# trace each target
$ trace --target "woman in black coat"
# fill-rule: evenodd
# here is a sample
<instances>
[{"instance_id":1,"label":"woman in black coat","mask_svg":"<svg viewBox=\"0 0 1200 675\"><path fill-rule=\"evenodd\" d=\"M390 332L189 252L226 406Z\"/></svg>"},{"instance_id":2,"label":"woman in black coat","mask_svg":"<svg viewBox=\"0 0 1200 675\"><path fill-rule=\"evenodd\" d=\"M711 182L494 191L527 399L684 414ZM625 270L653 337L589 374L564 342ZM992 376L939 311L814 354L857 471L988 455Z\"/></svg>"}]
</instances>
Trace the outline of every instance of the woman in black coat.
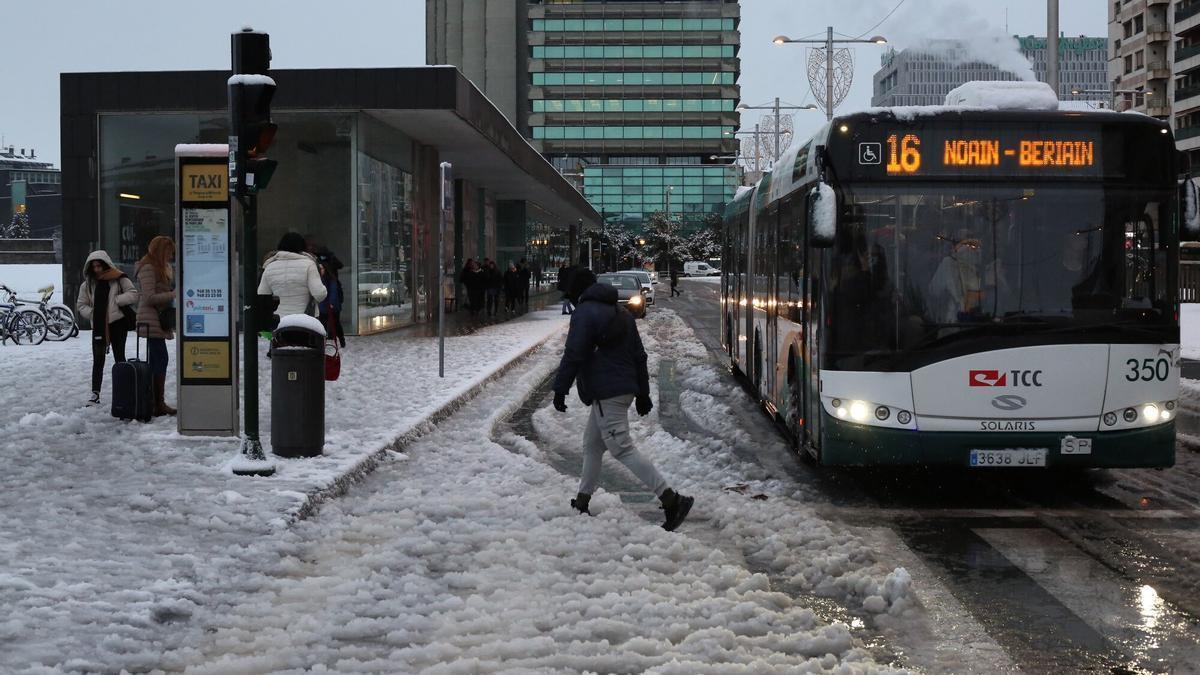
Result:
<instances>
[{"instance_id":1,"label":"woman in black coat","mask_svg":"<svg viewBox=\"0 0 1200 675\"><path fill-rule=\"evenodd\" d=\"M468 308L472 317L477 316L484 304L484 294L486 283L484 272L477 262L472 259L467 262L462 274L462 283L467 288L468 302Z\"/></svg>"}]
</instances>

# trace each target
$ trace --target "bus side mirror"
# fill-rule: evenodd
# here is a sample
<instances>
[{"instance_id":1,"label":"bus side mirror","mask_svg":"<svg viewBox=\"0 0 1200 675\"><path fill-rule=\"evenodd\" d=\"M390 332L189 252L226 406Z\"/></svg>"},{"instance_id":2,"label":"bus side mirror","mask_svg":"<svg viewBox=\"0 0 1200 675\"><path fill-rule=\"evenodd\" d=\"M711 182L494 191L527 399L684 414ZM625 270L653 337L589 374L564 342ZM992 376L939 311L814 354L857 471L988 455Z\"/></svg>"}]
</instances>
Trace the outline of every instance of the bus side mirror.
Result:
<instances>
[{"instance_id":1,"label":"bus side mirror","mask_svg":"<svg viewBox=\"0 0 1200 675\"><path fill-rule=\"evenodd\" d=\"M1200 189L1194 179L1186 178L1180 183L1179 192L1179 211L1181 218L1180 241L1200 241Z\"/></svg>"},{"instance_id":2,"label":"bus side mirror","mask_svg":"<svg viewBox=\"0 0 1200 675\"><path fill-rule=\"evenodd\" d=\"M837 205L836 194L831 186L822 181L812 188L808 196L808 211L809 243L812 248L828 248L833 246L836 233L836 221Z\"/></svg>"}]
</instances>

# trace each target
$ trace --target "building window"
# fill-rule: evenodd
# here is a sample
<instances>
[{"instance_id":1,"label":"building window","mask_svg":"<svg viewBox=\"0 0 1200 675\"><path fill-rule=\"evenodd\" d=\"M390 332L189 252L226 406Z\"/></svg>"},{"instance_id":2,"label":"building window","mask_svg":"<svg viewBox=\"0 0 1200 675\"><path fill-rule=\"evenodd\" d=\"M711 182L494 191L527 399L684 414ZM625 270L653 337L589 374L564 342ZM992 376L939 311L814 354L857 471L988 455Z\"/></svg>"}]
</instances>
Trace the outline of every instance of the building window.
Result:
<instances>
[{"instance_id":1,"label":"building window","mask_svg":"<svg viewBox=\"0 0 1200 675\"><path fill-rule=\"evenodd\" d=\"M590 45L575 45L571 46L533 46L530 51L534 59L626 59L649 58L732 58L736 56L736 47L729 45L621 45L610 46Z\"/></svg>"},{"instance_id":2,"label":"building window","mask_svg":"<svg viewBox=\"0 0 1200 675\"><path fill-rule=\"evenodd\" d=\"M709 18L701 19L534 19L531 23L532 31L539 32L680 32L732 31L737 29L735 19Z\"/></svg>"},{"instance_id":3,"label":"building window","mask_svg":"<svg viewBox=\"0 0 1200 675\"><path fill-rule=\"evenodd\" d=\"M604 86L616 86L707 85L733 85L735 81L735 74L730 72L553 72L534 72L531 77L533 86L574 86L581 85Z\"/></svg>"}]
</instances>

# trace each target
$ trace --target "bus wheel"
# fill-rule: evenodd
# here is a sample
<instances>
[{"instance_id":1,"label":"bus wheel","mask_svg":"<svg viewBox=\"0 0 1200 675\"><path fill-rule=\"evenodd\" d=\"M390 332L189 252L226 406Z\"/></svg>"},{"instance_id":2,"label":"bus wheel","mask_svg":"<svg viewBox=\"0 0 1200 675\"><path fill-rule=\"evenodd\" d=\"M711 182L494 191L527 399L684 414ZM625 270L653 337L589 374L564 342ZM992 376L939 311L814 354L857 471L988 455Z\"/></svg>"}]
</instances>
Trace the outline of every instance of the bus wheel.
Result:
<instances>
[{"instance_id":1,"label":"bus wheel","mask_svg":"<svg viewBox=\"0 0 1200 675\"><path fill-rule=\"evenodd\" d=\"M784 412L784 422L790 436L792 451L799 453L802 449L803 428L799 421L801 416L800 405L801 395L794 354L789 354L789 362L787 379L788 385L788 402Z\"/></svg>"}]
</instances>

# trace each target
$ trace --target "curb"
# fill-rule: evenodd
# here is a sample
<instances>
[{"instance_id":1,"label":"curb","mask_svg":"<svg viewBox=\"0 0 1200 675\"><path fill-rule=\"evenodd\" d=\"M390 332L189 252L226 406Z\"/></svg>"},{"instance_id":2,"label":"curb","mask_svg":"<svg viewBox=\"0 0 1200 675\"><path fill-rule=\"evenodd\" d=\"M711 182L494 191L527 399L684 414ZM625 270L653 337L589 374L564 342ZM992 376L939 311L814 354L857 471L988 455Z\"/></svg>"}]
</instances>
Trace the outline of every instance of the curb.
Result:
<instances>
[{"instance_id":1,"label":"curb","mask_svg":"<svg viewBox=\"0 0 1200 675\"><path fill-rule=\"evenodd\" d=\"M304 501L293 511L285 515L287 527L315 515L324 503L342 496L355 484L361 481L387 460L389 453L398 452L433 431L437 424L449 417L474 398L486 387L526 360L552 339L558 336L560 332L555 332L531 346L453 399L437 409L410 429L381 448L360 459L356 464L329 484L306 493Z\"/></svg>"}]
</instances>

